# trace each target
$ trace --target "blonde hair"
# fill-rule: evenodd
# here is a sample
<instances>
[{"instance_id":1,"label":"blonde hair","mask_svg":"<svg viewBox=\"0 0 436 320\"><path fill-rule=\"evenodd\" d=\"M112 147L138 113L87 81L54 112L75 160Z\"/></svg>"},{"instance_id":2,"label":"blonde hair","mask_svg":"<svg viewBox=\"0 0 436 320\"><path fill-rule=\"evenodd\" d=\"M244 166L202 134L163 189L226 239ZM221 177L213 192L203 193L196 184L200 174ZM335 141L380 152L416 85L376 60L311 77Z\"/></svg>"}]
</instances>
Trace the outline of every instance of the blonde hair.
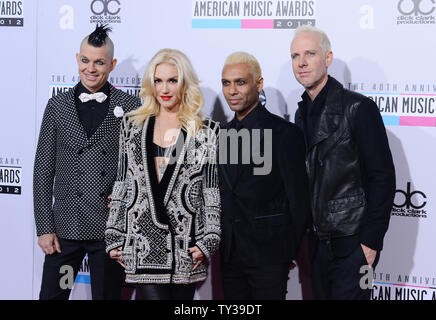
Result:
<instances>
[{"instance_id":1,"label":"blonde hair","mask_svg":"<svg viewBox=\"0 0 436 320\"><path fill-rule=\"evenodd\" d=\"M320 29L310 25L304 25L297 28L294 34L294 38L295 40L296 36L302 33L314 33L319 35L320 37L319 45L324 55L331 51L331 43L328 37L325 32ZM291 44L292 46L292 41Z\"/></svg>"},{"instance_id":2,"label":"blonde hair","mask_svg":"<svg viewBox=\"0 0 436 320\"><path fill-rule=\"evenodd\" d=\"M200 112L203 104L203 97L199 85L199 80L188 57L179 50L166 48L158 51L152 58L147 67L142 80L142 88L139 94L143 101L143 105L139 108L129 113L129 115L135 125L142 125L146 118L150 116L154 116L158 115L160 109L160 105L155 96L154 77L156 68L159 64L166 63L174 65L178 72L178 97L180 101L179 111L177 116L183 129L192 136L199 132L202 128L202 116Z\"/></svg>"},{"instance_id":3,"label":"blonde hair","mask_svg":"<svg viewBox=\"0 0 436 320\"><path fill-rule=\"evenodd\" d=\"M240 51L239 52L235 52L230 55L226 58L223 69L226 65L235 64L246 64L250 66L250 72L253 76L254 81L258 81L262 76L262 73L260 65L256 58L252 55L248 53Z\"/></svg>"}]
</instances>

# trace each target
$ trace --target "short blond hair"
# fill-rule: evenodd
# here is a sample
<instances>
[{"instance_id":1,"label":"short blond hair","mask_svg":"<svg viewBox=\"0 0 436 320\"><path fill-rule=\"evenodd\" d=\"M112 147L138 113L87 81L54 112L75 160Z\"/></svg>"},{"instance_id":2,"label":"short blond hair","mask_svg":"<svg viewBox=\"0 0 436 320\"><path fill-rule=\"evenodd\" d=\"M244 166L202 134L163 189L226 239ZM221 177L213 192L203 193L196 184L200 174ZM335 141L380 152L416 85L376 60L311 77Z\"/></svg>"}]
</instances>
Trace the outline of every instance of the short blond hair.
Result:
<instances>
[{"instance_id":1,"label":"short blond hair","mask_svg":"<svg viewBox=\"0 0 436 320\"><path fill-rule=\"evenodd\" d=\"M320 29L310 25L304 25L297 28L294 34L294 40L299 34L304 33L314 33L319 35L320 36L320 40L319 45L324 55L331 51L331 43L326 33ZM292 41L291 44L292 46Z\"/></svg>"},{"instance_id":2,"label":"short blond hair","mask_svg":"<svg viewBox=\"0 0 436 320\"><path fill-rule=\"evenodd\" d=\"M230 55L226 58L223 69L226 65L235 64L246 64L250 66L250 72L253 76L254 81L258 81L262 76L262 73L260 65L258 61L254 56L250 54L245 52L239 51L240 52L235 52Z\"/></svg>"}]
</instances>

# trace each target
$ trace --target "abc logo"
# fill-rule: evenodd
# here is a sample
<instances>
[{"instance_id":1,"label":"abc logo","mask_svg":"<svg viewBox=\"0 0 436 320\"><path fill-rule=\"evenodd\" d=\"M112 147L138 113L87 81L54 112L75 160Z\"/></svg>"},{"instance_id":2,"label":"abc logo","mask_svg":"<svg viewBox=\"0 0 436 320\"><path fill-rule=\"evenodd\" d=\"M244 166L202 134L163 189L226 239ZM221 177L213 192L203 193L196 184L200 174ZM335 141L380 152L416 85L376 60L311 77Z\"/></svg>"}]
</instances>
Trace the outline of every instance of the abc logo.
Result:
<instances>
[{"instance_id":1,"label":"abc logo","mask_svg":"<svg viewBox=\"0 0 436 320\"><path fill-rule=\"evenodd\" d=\"M117 15L120 11L121 10L120 5L120 1L118 0L93 0L91 4L91 11L92 11L94 15L99 15L104 14L105 16L109 14L110 15Z\"/></svg>"},{"instance_id":2,"label":"abc logo","mask_svg":"<svg viewBox=\"0 0 436 320\"><path fill-rule=\"evenodd\" d=\"M409 181L407 184L407 189L406 191L402 190L396 190L396 192L394 202L394 206L398 208L406 207L408 209L412 208L415 209L422 209L427 203L427 202L423 200L428 198L426 196L423 192L419 191L415 191L411 192L411 184Z\"/></svg>"}]
</instances>

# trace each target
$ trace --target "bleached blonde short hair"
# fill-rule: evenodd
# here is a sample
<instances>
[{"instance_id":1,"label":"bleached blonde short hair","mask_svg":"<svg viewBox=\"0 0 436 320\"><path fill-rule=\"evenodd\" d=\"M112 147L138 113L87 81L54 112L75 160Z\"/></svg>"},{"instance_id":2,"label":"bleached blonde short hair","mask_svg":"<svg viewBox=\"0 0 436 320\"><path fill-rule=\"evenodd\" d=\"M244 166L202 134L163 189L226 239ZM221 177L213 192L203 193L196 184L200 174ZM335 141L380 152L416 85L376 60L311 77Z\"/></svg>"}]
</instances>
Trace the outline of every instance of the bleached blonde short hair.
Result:
<instances>
[{"instance_id":1,"label":"bleached blonde short hair","mask_svg":"<svg viewBox=\"0 0 436 320\"><path fill-rule=\"evenodd\" d=\"M238 51L240 52L235 52L230 55L226 58L223 69L226 65L235 64L246 64L250 66L250 72L253 76L254 81L258 81L262 76L262 73L260 65L257 59L252 55L246 52Z\"/></svg>"},{"instance_id":2,"label":"bleached blonde short hair","mask_svg":"<svg viewBox=\"0 0 436 320\"><path fill-rule=\"evenodd\" d=\"M320 29L310 25L304 25L297 28L294 34L294 40L299 34L304 33L314 33L319 35L320 36L320 40L319 45L324 55L331 51L331 43L326 33Z\"/></svg>"}]
</instances>

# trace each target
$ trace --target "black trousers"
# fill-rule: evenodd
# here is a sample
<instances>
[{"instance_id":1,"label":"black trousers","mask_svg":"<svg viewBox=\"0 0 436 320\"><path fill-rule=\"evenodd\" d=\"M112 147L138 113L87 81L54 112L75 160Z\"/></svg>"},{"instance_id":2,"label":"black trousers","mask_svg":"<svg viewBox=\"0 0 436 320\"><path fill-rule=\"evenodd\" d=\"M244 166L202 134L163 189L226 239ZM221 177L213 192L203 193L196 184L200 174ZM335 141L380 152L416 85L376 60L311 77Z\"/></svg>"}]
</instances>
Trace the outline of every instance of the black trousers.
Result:
<instances>
[{"instance_id":1,"label":"black trousers","mask_svg":"<svg viewBox=\"0 0 436 320\"><path fill-rule=\"evenodd\" d=\"M287 285L289 269L289 264L277 264L261 266L247 266L237 261L223 262L221 268L221 276L223 288L224 299L229 300L285 300L287 291Z\"/></svg>"},{"instance_id":2,"label":"black trousers","mask_svg":"<svg viewBox=\"0 0 436 320\"><path fill-rule=\"evenodd\" d=\"M136 284L136 290L139 300L193 300L195 292L196 286L195 284Z\"/></svg>"},{"instance_id":3,"label":"black trousers","mask_svg":"<svg viewBox=\"0 0 436 320\"><path fill-rule=\"evenodd\" d=\"M329 241L322 241L318 240L311 265L311 270L313 297L317 300L369 300L372 292L372 287L368 286L366 279L369 274L368 269L361 270L361 266L367 266L367 261L360 243L357 242L345 256L339 255L333 250ZM374 271L379 259L379 253L378 251L375 260L371 269Z\"/></svg>"},{"instance_id":4,"label":"black trousers","mask_svg":"<svg viewBox=\"0 0 436 320\"><path fill-rule=\"evenodd\" d=\"M71 286L62 290L61 283L65 284L65 271L61 272L61 266L71 266L73 270L75 279L79 270L83 259L86 253L88 254L88 259L90 270L92 300L101 300L105 299L114 300L119 300L121 296L121 289L124 279L124 269L114 260L110 259L109 255L105 251L105 241L86 241L59 239L61 249L61 253L55 253L51 255L46 255L45 257L40 295L40 300L68 300L71 290Z\"/></svg>"}]
</instances>

